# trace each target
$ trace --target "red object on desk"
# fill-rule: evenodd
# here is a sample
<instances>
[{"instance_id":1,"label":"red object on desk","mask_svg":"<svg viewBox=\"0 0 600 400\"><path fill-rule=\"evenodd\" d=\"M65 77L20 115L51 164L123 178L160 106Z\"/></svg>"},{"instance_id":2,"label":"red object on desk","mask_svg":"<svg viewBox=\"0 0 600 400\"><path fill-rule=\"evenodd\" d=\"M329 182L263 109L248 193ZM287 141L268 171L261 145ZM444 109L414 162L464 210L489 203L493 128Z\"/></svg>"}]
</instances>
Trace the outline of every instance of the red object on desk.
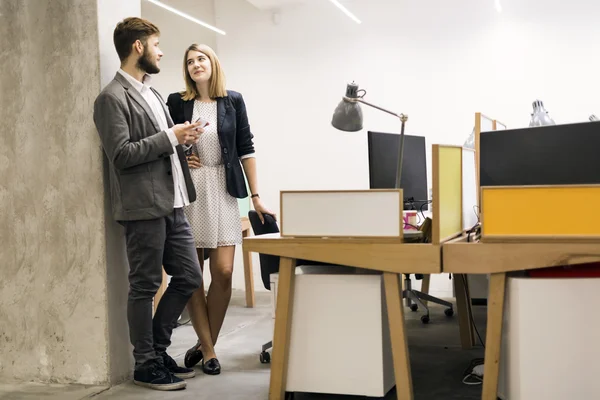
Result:
<instances>
[{"instance_id":1,"label":"red object on desk","mask_svg":"<svg viewBox=\"0 0 600 400\"><path fill-rule=\"evenodd\" d=\"M591 263L554 267L539 269L528 271L528 275L531 277L540 278L593 278L600 277L600 261L595 263Z\"/></svg>"}]
</instances>

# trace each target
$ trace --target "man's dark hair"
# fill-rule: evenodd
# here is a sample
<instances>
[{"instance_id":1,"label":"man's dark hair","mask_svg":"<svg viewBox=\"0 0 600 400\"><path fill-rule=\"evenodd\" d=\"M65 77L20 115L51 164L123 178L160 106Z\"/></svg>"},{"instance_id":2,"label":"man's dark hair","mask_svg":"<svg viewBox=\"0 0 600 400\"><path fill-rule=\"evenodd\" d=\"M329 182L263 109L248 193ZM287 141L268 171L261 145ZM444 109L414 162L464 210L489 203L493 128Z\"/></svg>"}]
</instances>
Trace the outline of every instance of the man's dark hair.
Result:
<instances>
[{"instance_id":1,"label":"man's dark hair","mask_svg":"<svg viewBox=\"0 0 600 400\"><path fill-rule=\"evenodd\" d=\"M139 39L146 46L148 37L156 34L160 34L158 27L144 19L136 17L129 17L118 23L114 31L113 38L115 48L122 63L131 53L133 44Z\"/></svg>"}]
</instances>

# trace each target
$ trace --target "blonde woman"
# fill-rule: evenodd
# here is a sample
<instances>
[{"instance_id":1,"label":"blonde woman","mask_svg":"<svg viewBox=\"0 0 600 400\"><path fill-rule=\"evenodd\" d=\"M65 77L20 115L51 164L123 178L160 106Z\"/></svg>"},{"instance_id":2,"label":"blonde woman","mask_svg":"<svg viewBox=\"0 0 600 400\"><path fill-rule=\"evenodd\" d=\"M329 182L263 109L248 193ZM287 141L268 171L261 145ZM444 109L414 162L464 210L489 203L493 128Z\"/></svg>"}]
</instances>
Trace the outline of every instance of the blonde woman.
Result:
<instances>
[{"instance_id":1,"label":"blonde woman","mask_svg":"<svg viewBox=\"0 0 600 400\"><path fill-rule=\"evenodd\" d=\"M247 179L254 208L262 219L263 214L275 215L265 207L259 196L254 152L253 135L250 130L245 104L241 94L233 91L226 90L224 74L216 54L209 46L193 44L185 51L184 62L185 91L171 94L166 101L174 123L192 123L200 119L208 123L198 142L189 149L187 158L198 199L184 210L191 224L199 259L203 260L203 252L209 252L211 281L206 298L203 286L193 294L188 304L188 310L195 330L198 336L198 343L185 354L185 365L189 368L202 361L202 369L207 374L215 375L220 373L221 368L214 349L231 298L232 280L235 246L242 243L240 215L237 199L248 197L244 175Z\"/></svg>"}]
</instances>

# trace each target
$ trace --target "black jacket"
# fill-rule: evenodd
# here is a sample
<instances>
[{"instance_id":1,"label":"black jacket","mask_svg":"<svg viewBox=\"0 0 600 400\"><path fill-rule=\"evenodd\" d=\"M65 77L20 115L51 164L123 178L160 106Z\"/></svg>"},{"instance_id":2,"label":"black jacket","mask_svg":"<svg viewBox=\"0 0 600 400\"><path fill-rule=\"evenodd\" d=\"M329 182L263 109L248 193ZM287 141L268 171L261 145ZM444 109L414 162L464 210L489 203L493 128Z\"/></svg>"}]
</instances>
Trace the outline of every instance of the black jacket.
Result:
<instances>
[{"instance_id":1,"label":"black jacket","mask_svg":"<svg viewBox=\"0 0 600 400\"><path fill-rule=\"evenodd\" d=\"M239 157L249 154L254 153L253 136L249 124L245 105L242 95L237 92L227 90L228 96L217 98L217 130L221 149L221 153L225 167L227 189L230 195L237 198L244 198L248 196L243 172ZM193 111L194 100L184 101L180 92L169 94L167 104L171 117L176 125L187 121L191 122Z\"/></svg>"}]
</instances>

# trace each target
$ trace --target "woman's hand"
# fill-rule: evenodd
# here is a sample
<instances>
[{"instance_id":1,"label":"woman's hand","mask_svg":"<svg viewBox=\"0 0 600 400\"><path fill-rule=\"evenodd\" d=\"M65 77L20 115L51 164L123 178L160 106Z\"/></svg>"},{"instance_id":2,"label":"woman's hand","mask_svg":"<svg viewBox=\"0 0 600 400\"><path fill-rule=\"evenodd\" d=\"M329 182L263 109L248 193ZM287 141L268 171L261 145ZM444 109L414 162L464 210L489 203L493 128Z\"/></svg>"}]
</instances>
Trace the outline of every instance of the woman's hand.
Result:
<instances>
[{"instance_id":1,"label":"woman's hand","mask_svg":"<svg viewBox=\"0 0 600 400\"><path fill-rule=\"evenodd\" d=\"M262 223L264 224L264 214L271 215L276 221L277 219L276 214L272 212L264 206L261 199L259 197L256 197L252 198L254 208L258 215L261 222Z\"/></svg>"},{"instance_id":2,"label":"woman's hand","mask_svg":"<svg viewBox=\"0 0 600 400\"><path fill-rule=\"evenodd\" d=\"M189 156L187 156L187 158L188 166L193 169L197 169L203 166L202 165L200 162L200 159L195 155L193 154Z\"/></svg>"}]
</instances>

